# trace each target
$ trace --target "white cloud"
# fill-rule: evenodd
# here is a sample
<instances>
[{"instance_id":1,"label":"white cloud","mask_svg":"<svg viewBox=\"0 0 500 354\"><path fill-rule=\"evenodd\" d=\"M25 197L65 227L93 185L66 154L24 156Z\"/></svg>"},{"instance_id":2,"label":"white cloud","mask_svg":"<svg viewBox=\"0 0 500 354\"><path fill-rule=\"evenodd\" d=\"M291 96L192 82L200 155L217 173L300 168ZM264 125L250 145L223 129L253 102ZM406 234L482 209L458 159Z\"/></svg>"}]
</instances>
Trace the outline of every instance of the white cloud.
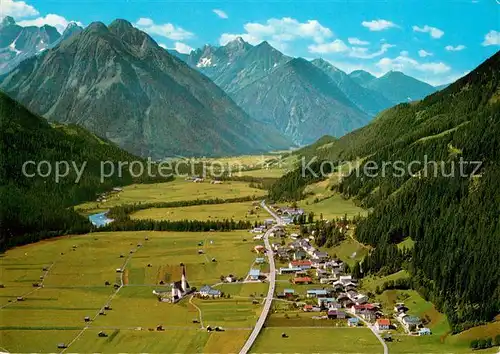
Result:
<instances>
[{"instance_id":1,"label":"white cloud","mask_svg":"<svg viewBox=\"0 0 500 354\"><path fill-rule=\"evenodd\" d=\"M350 47L345 44L345 42L339 39L337 39L329 43L313 44L308 47L310 53L320 54L335 53L346 53L346 55L353 58L364 59L371 59L382 55L387 52L388 48L389 49L395 46L394 45L385 43L381 45L380 50L370 53L367 47Z\"/></svg>"},{"instance_id":2,"label":"white cloud","mask_svg":"<svg viewBox=\"0 0 500 354\"><path fill-rule=\"evenodd\" d=\"M461 51L465 49L467 47L463 45L451 46L453 45L449 45L444 48L448 51Z\"/></svg>"},{"instance_id":3,"label":"white cloud","mask_svg":"<svg viewBox=\"0 0 500 354\"><path fill-rule=\"evenodd\" d=\"M167 49L167 46L164 44L160 43L158 44L161 48L166 49Z\"/></svg>"},{"instance_id":4,"label":"white cloud","mask_svg":"<svg viewBox=\"0 0 500 354\"><path fill-rule=\"evenodd\" d=\"M327 53L338 53L345 52L349 50L349 47L341 40L338 39L328 43L316 44L314 44L309 46L309 52L312 53L324 54Z\"/></svg>"},{"instance_id":5,"label":"white cloud","mask_svg":"<svg viewBox=\"0 0 500 354\"><path fill-rule=\"evenodd\" d=\"M370 53L365 49L367 48L353 47L352 46L351 51L349 54L351 57L363 59L370 59L381 56L382 55L387 52L389 48L395 47L395 45L384 43L383 45L382 43L380 50Z\"/></svg>"},{"instance_id":6,"label":"white cloud","mask_svg":"<svg viewBox=\"0 0 500 354\"><path fill-rule=\"evenodd\" d=\"M401 55L393 59L385 57L375 64L384 71L388 71L392 70L408 72L415 71L432 74L443 74L448 72L452 69L449 66L442 62L421 63L416 60L406 56Z\"/></svg>"},{"instance_id":7,"label":"white cloud","mask_svg":"<svg viewBox=\"0 0 500 354\"><path fill-rule=\"evenodd\" d=\"M492 30L486 34L484 40L482 44L483 46L500 45L500 32L493 30Z\"/></svg>"},{"instance_id":8,"label":"white cloud","mask_svg":"<svg viewBox=\"0 0 500 354\"><path fill-rule=\"evenodd\" d=\"M175 42L175 44L174 49L180 53L187 54L192 53L190 52L194 49L193 48L186 44L181 42Z\"/></svg>"},{"instance_id":9,"label":"white cloud","mask_svg":"<svg viewBox=\"0 0 500 354\"><path fill-rule=\"evenodd\" d=\"M387 20L379 19L378 20L366 21L362 21L362 26L366 27L367 28L371 31L380 31L395 27L398 27L392 22Z\"/></svg>"},{"instance_id":10,"label":"white cloud","mask_svg":"<svg viewBox=\"0 0 500 354\"><path fill-rule=\"evenodd\" d=\"M141 18L136 22L136 26L142 30L152 35L156 35L160 36L174 40L183 40L193 38L194 34L181 28L182 27L177 27L170 23L160 24L155 24L153 20L149 18Z\"/></svg>"},{"instance_id":11,"label":"white cloud","mask_svg":"<svg viewBox=\"0 0 500 354\"><path fill-rule=\"evenodd\" d=\"M64 31L70 22L74 22L78 25L83 27L83 23L76 21L69 21L65 18L61 16L54 14L49 14L44 17L39 17L34 19L28 20L19 21L19 25L24 27L29 26L35 26L40 27L44 25L49 25L54 27L61 33Z\"/></svg>"},{"instance_id":12,"label":"white cloud","mask_svg":"<svg viewBox=\"0 0 500 354\"><path fill-rule=\"evenodd\" d=\"M412 27L414 32L429 33L431 37L437 39L441 38L444 34L444 31L441 30L435 27L430 27L432 26L425 25L424 27L414 26Z\"/></svg>"},{"instance_id":13,"label":"white cloud","mask_svg":"<svg viewBox=\"0 0 500 354\"><path fill-rule=\"evenodd\" d=\"M0 11L1 17L7 16L11 16L15 18L15 19L27 17L36 16L40 13L32 6L23 1L4 0L0 0Z\"/></svg>"},{"instance_id":14,"label":"white cloud","mask_svg":"<svg viewBox=\"0 0 500 354\"><path fill-rule=\"evenodd\" d=\"M428 52L422 49L418 51L419 56L423 58L429 56L433 56L433 53Z\"/></svg>"},{"instance_id":15,"label":"white cloud","mask_svg":"<svg viewBox=\"0 0 500 354\"><path fill-rule=\"evenodd\" d=\"M224 19L228 19L228 15L223 10L217 9L213 9L213 11L219 18Z\"/></svg>"},{"instance_id":16,"label":"white cloud","mask_svg":"<svg viewBox=\"0 0 500 354\"><path fill-rule=\"evenodd\" d=\"M258 44L263 41L262 40L262 39L252 36L248 34L235 34L223 33L219 39L219 44L221 45L225 45L230 42L240 37L245 41L249 43L254 45Z\"/></svg>"},{"instance_id":17,"label":"white cloud","mask_svg":"<svg viewBox=\"0 0 500 354\"><path fill-rule=\"evenodd\" d=\"M245 33L237 34L227 33L223 33L219 39L219 44L224 45L238 37L242 37L246 41L252 44L257 44L265 40L275 47L281 50L286 47L286 43L299 39L308 40L312 40L319 44L323 43L329 38L333 36L333 32L328 28L323 26L316 20L309 20L306 22L300 22L293 18L286 17L279 19L273 18L269 19L264 23L248 23L244 25Z\"/></svg>"},{"instance_id":18,"label":"white cloud","mask_svg":"<svg viewBox=\"0 0 500 354\"><path fill-rule=\"evenodd\" d=\"M349 44L354 45L362 46L367 45L371 44L367 41L360 40L359 38L353 37L349 37L348 40Z\"/></svg>"}]
</instances>

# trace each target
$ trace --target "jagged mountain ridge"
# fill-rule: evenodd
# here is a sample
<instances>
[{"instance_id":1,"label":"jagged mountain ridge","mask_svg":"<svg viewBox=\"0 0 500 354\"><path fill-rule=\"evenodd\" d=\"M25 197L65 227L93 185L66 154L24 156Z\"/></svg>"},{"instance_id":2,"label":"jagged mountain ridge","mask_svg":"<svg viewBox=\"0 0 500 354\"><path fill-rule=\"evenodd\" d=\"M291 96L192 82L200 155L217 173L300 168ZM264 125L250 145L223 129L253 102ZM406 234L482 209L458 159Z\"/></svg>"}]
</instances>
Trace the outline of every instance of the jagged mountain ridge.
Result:
<instances>
[{"instance_id":1,"label":"jagged mountain ridge","mask_svg":"<svg viewBox=\"0 0 500 354\"><path fill-rule=\"evenodd\" d=\"M289 143L272 129L266 129L246 115L226 94L208 79L157 45L153 39L124 20L116 20L107 27L101 22L92 23L84 31L65 40L55 47L23 62L13 71L1 78L0 88L35 112L49 119L69 123L77 123L110 140L129 151L139 155L160 158L173 155L203 155L240 154L288 147Z\"/></svg>"},{"instance_id":2,"label":"jagged mountain ridge","mask_svg":"<svg viewBox=\"0 0 500 354\"><path fill-rule=\"evenodd\" d=\"M394 103L401 103L419 100L437 91L437 88L398 71L390 71L384 75L368 82L365 86L367 88L382 94Z\"/></svg>"},{"instance_id":3,"label":"jagged mountain ridge","mask_svg":"<svg viewBox=\"0 0 500 354\"><path fill-rule=\"evenodd\" d=\"M308 97L313 93L303 90L304 102L308 102L310 114L300 107L300 101L285 87L280 88L270 87L279 82L287 82L286 78L278 78L276 73L297 74L293 71L280 70L293 59L285 55L266 42L253 46L239 37L225 45L218 47L207 45L188 54L175 54L180 58L209 77L232 97L245 111L258 120L272 124L279 130L299 144L309 143L324 134L340 136L367 123L369 119L385 109L402 102L408 102L409 95L414 99L421 99L427 94L435 91L431 86L412 78L402 80L397 76L393 80L379 79L365 71L359 70L348 75L323 59L316 59L311 62L330 77L330 87L329 101L338 95L336 104L326 105L313 97ZM320 132L305 135L303 125L312 124L321 116L323 120L328 116L335 117L330 122L322 121L327 127ZM361 113L355 114L344 106L347 97L348 106L355 106ZM290 96L270 95L263 99L265 93L273 90ZM288 106L285 110L282 102L272 101L271 97L288 102ZM395 96L390 84L397 85L399 96ZM296 112L301 112L301 118L297 118ZM297 78L298 83L305 78ZM274 81L269 80L269 76L273 77ZM309 82L304 85L315 85ZM371 82L374 88L368 87ZM410 85L408 90L404 85Z\"/></svg>"},{"instance_id":4,"label":"jagged mountain ridge","mask_svg":"<svg viewBox=\"0 0 500 354\"><path fill-rule=\"evenodd\" d=\"M370 120L369 116L357 108L333 83L330 77L307 60L299 58L291 60L285 64L276 68L271 73L234 93L233 97L251 116L258 117L264 121L274 124L287 136L292 137L295 143L300 144L311 142L315 139L328 134L339 136L365 124Z\"/></svg>"},{"instance_id":5,"label":"jagged mountain ridge","mask_svg":"<svg viewBox=\"0 0 500 354\"><path fill-rule=\"evenodd\" d=\"M326 61L322 59L316 59L311 62L330 76L334 81L342 92L355 104L363 111L373 116L374 116L383 110L394 105L394 103L378 92L366 88L360 85L347 74Z\"/></svg>"},{"instance_id":6,"label":"jagged mountain ridge","mask_svg":"<svg viewBox=\"0 0 500 354\"><path fill-rule=\"evenodd\" d=\"M83 29L74 23L70 23L62 35L57 30L54 26L46 25L39 27L33 26L23 27L17 24L11 16L6 16L0 25L0 74L5 73L11 70L24 60L40 53L43 51L56 45L61 41L81 31Z\"/></svg>"}]
</instances>

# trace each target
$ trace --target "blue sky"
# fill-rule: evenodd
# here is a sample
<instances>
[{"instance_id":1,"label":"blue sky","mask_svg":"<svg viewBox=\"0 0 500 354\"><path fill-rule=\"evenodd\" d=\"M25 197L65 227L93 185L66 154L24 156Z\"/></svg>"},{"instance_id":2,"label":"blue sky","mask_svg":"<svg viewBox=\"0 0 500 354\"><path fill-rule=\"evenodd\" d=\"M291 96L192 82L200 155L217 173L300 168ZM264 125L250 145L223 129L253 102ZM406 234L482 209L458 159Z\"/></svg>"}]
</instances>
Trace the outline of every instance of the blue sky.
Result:
<instances>
[{"instance_id":1,"label":"blue sky","mask_svg":"<svg viewBox=\"0 0 500 354\"><path fill-rule=\"evenodd\" d=\"M61 29L70 21L77 21L85 25L97 20L109 24L114 18L123 18L149 33L159 44L185 52L207 44L218 45L240 36L253 44L266 40L286 54L310 59L321 57L347 72L357 69L363 69L379 76L390 70L399 70L435 85L450 82L471 70L500 49L500 0L450 0L324 1L234 1L218 2L214 1L120 0L105 1L93 0L1 0L1 15L11 15L23 25L50 23Z\"/></svg>"}]
</instances>

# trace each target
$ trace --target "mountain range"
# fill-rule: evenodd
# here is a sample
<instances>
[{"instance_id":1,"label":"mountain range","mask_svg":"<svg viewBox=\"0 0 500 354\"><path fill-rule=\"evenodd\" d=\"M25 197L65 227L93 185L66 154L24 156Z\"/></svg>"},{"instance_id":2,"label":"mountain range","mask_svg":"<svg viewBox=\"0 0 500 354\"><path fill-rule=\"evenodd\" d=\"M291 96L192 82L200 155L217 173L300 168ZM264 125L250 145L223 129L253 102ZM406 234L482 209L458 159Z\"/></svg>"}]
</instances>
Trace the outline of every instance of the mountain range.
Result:
<instances>
[{"instance_id":1,"label":"mountain range","mask_svg":"<svg viewBox=\"0 0 500 354\"><path fill-rule=\"evenodd\" d=\"M355 71L349 75L322 59L316 59L310 62L303 59L295 60L274 48L266 41L254 46L239 37L225 45L218 47L207 45L188 54L182 54L171 50L172 53L209 77L226 92L248 113L255 119L272 125L299 145L312 142L324 134L341 136L368 123L372 117L383 110L399 103L420 99L437 90L432 86L399 72L390 72L379 79L365 71ZM318 74L314 67L321 70L326 76ZM323 128L314 130L314 126Z\"/></svg>"},{"instance_id":2,"label":"mountain range","mask_svg":"<svg viewBox=\"0 0 500 354\"><path fill-rule=\"evenodd\" d=\"M55 46L65 39L73 35L82 31L83 29L75 23L70 23L61 35L56 28L49 25L45 25L41 27L31 26L25 27L19 26L11 16L5 16L0 24L0 74L6 73L16 67L22 61L40 53L47 49Z\"/></svg>"},{"instance_id":3,"label":"mountain range","mask_svg":"<svg viewBox=\"0 0 500 354\"><path fill-rule=\"evenodd\" d=\"M138 155L159 158L172 155L218 155L257 152L311 143L323 135L341 136L367 124L376 114L396 104L421 99L437 89L400 72L390 72L378 79L366 71L357 71L347 74L323 59L308 60L286 56L265 41L254 46L239 37L221 47L207 45L188 54L161 48L153 39L124 20L116 20L108 27L101 23L93 23L84 30L71 23L61 36L53 26L25 27L17 25L12 17L6 17L0 25L2 70L9 72L0 77L0 88L35 112L53 121L79 124Z\"/></svg>"},{"instance_id":4,"label":"mountain range","mask_svg":"<svg viewBox=\"0 0 500 354\"><path fill-rule=\"evenodd\" d=\"M153 39L124 20L116 20L107 27L101 22L94 22L82 31L63 40L54 47L46 50L20 63L14 70L0 78L0 88L35 112L52 121L78 124L136 154L160 159L171 155L188 155L192 156L254 153L290 147L290 143L271 127L266 129L258 122L252 119L209 79L160 47Z\"/></svg>"}]
</instances>

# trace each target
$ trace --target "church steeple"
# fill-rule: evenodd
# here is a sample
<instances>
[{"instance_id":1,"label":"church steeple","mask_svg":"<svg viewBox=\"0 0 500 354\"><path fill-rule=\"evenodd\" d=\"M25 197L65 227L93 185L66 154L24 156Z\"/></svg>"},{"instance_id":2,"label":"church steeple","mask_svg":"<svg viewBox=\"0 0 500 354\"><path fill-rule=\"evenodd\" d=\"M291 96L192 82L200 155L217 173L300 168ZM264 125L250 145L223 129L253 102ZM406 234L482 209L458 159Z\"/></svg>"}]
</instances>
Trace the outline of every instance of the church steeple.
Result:
<instances>
[{"instance_id":1,"label":"church steeple","mask_svg":"<svg viewBox=\"0 0 500 354\"><path fill-rule=\"evenodd\" d=\"M184 264L182 264L182 271L181 284L182 290L183 292L187 292L187 283L186 272Z\"/></svg>"}]
</instances>

